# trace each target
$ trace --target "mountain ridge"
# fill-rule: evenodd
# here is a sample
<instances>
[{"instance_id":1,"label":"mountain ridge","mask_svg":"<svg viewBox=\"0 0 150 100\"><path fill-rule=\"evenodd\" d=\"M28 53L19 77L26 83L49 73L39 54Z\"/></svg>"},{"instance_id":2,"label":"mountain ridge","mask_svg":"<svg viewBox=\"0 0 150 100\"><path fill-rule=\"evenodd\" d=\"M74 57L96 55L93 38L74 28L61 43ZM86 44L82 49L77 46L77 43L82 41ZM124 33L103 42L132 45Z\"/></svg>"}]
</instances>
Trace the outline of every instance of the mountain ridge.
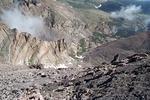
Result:
<instances>
[{"instance_id":1,"label":"mountain ridge","mask_svg":"<svg viewBox=\"0 0 150 100\"><path fill-rule=\"evenodd\" d=\"M116 40L112 42L107 43L98 47L94 49L85 57L85 62L86 60L94 62L94 59L96 63L99 63L106 60L107 61L111 61L113 59L114 55L115 55L119 54L122 59L123 56L123 58L127 56L135 53L146 52L150 50L150 44L149 46L150 38L150 33L148 32L144 33L140 33L133 36L128 37L128 38ZM101 60L103 61L100 61Z\"/></svg>"}]
</instances>

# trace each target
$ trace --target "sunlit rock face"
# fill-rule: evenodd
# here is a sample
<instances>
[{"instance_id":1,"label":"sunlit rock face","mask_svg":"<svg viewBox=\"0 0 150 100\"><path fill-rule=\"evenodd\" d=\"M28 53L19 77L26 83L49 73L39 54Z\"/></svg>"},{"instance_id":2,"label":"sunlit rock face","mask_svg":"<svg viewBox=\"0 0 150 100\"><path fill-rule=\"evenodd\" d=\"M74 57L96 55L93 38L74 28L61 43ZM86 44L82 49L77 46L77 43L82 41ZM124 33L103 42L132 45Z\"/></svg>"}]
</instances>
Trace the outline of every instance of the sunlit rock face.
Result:
<instances>
[{"instance_id":1,"label":"sunlit rock face","mask_svg":"<svg viewBox=\"0 0 150 100\"><path fill-rule=\"evenodd\" d=\"M29 18L30 20L29 16L33 18L34 17L42 19L43 22L42 23L44 22L44 28L38 26L38 30L40 29L40 32L36 30L34 26L35 31L30 31L26 32L29 33L33 36L35 36L41 39L42 40L50 41L65 40L68 46L68 52L73 55L76 55L78 51L78 48L80 39L85 38L87 38L92 33L87 27L86 29L86 24L81 20L78 13L72 8L71 7L61 3L54 0L42 0L35 5L32 1L31 3L32 0L28 0L30 1L28 2L25 0L14 0L14 2L3 1L1 6L4 11L7 11L11 9L17 8L17 10L19 10L20 15L24 17L24 19ZM19 29L20 26L16 25L19 27L11 27L7 24L11 21L8 21L2 20L3 22L4 23L10 27L8 28L17 28L20 34L20 32L25 32L23 28ZM27 30L29 25L25 25L21 23L21 25L26 27L27 26ZM6 6L2 6L6 4L8 7L6 10ZM35 25L31 25L29 26L33 26ZM45 29L43 30L45 31L41 30L41 29ZM2 13L1 13L2 15L4 14ZM20 20L19 22L21 22ZM37 23L36 25L38 25ZM43 27L43 25L41 26ZM41 21L40 22L41 24Z\"/></svg>"},{"instance_id":2,"label":"sunlit rock face","mask_svg":"<svg viewBox=\"0 0 150 100\"><path fill-rule=\"evenodd\" d=\"M51 41L50 42L41 40L35 37L34 37L27 33L18 33L15 28L12 30L3 24L1 24L0 27L0 47L1 45L0 55L1 61L7 63L11 63L16 65L20 64L19 65L27 64L26 65L34 64L38 64L38 63L46 65L51 65L55 64L66 63L65 61L67 61L69 62L70 57L68 56L67 49L67 44L66 44L64 39L61 40Z\"/></svg>"},{"instance_id":3,"label":"sunlit rock face","mask_svg":"<svg viewBox=\"0 0 150 100\"><path fill-rule=\"evenodd\" d=\"M84 38L88 36L91 32L87 29L85 27L85 23L80 20L80 18L76 17L79 15L70 7L66 6L56 1L52 0L44 0L36 3L36 5L33 1L35 0L29 0L29 2L26 0L14 0L10 1L1 1L2 5L0 9L3 12L0 12L1 22L6 24L1 24L0 27L0 39L1 37L0 44L1 48L0 55L1 61L5 63L19 64L23 65L24 64L28 65L31 64L35 64L40 63L45 65L46 66L53 65L70 63L73 59L69 56L70 54L75 55L77 54L78 46L78 41L82 38ZM24 21L22 20L18 21L19 18L15 18L16 22L20 23L24 27L18 28L21 27L17 23L17 27L13 25L9 25L12 21L7 20L7 16L2 16L4 15L8 15L9 12L11 12L10 17L16 13L13 13L14 11L22 17L24 17ZM33 18L37 17L41 19L40 24L42 20L44 24L42 27L37 28L35 24L34 25L29 23L25 22L26 18L30 20L32 15L32 19ZM23 29L27 26L27 29L31 29L28 26L32 26L31 31L27 31ZM32 29L36 30L32 32ZM6 4L8 8L5 6ZM23 24L27 23L27 25ZM5 12L8 11L8 13ZM15 28L17 29L12 29Z\"/></svg>"}]
</instances>

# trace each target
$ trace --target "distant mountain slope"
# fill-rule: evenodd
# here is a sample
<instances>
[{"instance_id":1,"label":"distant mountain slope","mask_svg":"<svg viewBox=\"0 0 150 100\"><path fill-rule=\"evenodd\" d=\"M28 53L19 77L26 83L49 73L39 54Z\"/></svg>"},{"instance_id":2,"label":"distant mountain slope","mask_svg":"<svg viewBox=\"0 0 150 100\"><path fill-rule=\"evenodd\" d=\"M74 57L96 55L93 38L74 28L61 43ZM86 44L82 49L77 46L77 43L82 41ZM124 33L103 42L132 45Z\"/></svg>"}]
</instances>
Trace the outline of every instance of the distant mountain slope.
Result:
<instances>
[{"instance_id":1,"label":"distant mountain slope","mask_svg":"<svg viewBox=\"0 0 150 100\"><path fill-rule=\"evenodd\" d=\"M130 5L135 5L139 6L139 4L142 8L143 9L142 12L146 14L150 14L149 10L150 12L149 4L150 6L150 1L148 0L109 0L109 1L102 3L103 6L99 9L107 12L109 12L119 10L121 9L121 7L125 6L123 7Z\"/></svg>"},{"instance_id":2,"label":"distant mountain slope","mask_svg":"<svg viewBox=\"0 0 150 100\"><path fill-rule=\"evenodd\" d=\"M150 33L148 32L146 33L142 33L132 36L128 38L117 40L116 41L105 44L96 48L86 55L85 60L90 62L93 63L100 63L105 60L107 61L111 61L113 59L114 55L119 54L121 59L122 58L123 58L129 55L139 52L143 52L150 51Z\"/></svg>"},{"instance_id":3,"label":"distant mountain slope","mask_svg":"<svg viewBox=\"0 0 150 100\"><path fill-rule=\"evenodd\" d=\"M84 9L94 8L96 6L94 5L99 5L100 3L108 1L109 0L56 0L62 2L63 2L67 3L66 2L75 8L79 8Z\"/></svg>"},{"instance_id":4,"label":"distant mountain slope","mask_svg":"<svg viewBox=\"0 0 150 100\"><path fill-rule=\"evenodd\" d=\"M126 0L56 0L69 5L78 12L80 13L79 15L81 18L86 24L89 29L93 32L98 32L102 34L106 34L123 37L127 37L139 32L145 32L147 26L145 23L145 18L149 18L149 13L148 15L149 10L149 6L150 2L148 1L127 0ZM135 15L138 18L131 20L130 21L123 18L113 18L111 15L112 12L121 11L119 10L123 7L132 6L130 5L137 7L141 6L141 12ZM98 8L96 8L100 5L102 5Z\"/></svg>"},{"instance_id":5,"label":"distant mountain slope","mask_svg":"<svg viewBox=\"0 0 150 100\"><path fill-rule=\"evenodd\" d=\"M110 30L112 30L112 26L110 25L108 24L110 24L112 20L110 18L109 14L105 12L99 10L95 8L95 6L99 6L100 3L105 1L107 0L56 0L58 1L65 4L70 5L75 11L79 13L79 16L77 17L80 17L82 21L86 23L86 27L90 29L90 31L95 32L99 32L101 34L107 34L112 35L113 32Z\"/></svg>"}]
</instances>

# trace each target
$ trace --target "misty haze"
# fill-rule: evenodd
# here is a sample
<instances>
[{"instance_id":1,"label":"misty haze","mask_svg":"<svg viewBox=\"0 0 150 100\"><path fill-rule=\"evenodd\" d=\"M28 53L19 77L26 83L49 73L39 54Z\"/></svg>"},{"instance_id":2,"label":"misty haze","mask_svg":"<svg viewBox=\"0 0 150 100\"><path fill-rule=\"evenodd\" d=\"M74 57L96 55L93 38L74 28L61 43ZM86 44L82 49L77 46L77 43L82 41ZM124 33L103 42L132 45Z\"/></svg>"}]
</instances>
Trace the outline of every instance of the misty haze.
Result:
<instances>
[{"instance_id":1,"label":"misty haze","mask_svg":"<svg viewBox=\"0 0 150 100\"><path fill-rule=\"evenodd\" d=\"M39 33L43 32L44 26L44 22L42 18L35 16L24 14L18 9L16 8L8 10L3 10L2 13L3 13L0 18L1 18L1 20L11 28L16 28L21 32L27 32L32 34L35 35Z\"/></svg>"}]
</instances>

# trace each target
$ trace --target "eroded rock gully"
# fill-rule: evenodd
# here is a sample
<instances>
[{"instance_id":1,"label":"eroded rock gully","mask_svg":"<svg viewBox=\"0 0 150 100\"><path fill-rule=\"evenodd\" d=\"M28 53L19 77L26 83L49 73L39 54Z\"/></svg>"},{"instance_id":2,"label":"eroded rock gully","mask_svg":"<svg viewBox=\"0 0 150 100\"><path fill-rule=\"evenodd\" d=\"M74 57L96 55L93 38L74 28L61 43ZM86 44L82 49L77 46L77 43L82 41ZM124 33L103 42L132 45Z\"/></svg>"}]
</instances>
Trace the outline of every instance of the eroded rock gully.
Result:
<instances>
[{"instance_id":1,"label":"eroded rock gully","mask_svg":"<svg viewBox=\"0 0 150 100\"><path fill-rule=\"evenodd\" d=\"M57 64L57 62L61 63L61 60L63 63L64 59L65 59L69 61L69 57L67 53L67 44L66 44L64 39L56 40L57 41L53 41L47 42L49 41L43 41L35 37L34 37L27 33L21 33L15 32L8 28L4 25L1 25L0 28L0 35L1 39L0 43L1 49L1 61L4 63L5 60L5 63L11 63L15 65L21 64L20 65L26 64L27 65L40 63L38 64Z\"/></svg>"}]
</instances>

